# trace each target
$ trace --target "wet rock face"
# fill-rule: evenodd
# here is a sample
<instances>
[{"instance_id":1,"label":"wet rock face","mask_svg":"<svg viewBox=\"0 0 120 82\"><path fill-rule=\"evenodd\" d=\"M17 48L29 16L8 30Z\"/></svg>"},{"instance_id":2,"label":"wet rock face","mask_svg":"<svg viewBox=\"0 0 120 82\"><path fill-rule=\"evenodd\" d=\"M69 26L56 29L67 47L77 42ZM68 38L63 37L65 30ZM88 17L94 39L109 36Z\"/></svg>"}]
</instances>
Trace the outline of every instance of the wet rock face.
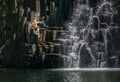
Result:
<instances>
[{"instance_id":1,"label":"wet rock face","mask_svg":"<svg viewBox=\"0 0 120 82\"><path fill-rule=\"evenodd\" d=\"M10 61L11 62L10 66L11 64L11 67L23 68L27 68L31 65L31 61L34 56L36 52L36 45L34 44L26 44L18 43L17 45L15 44L16 45L15 48L16 48L15 55L14 53Z\"/></svg>"},{"instance_id":2,"label":"wet rock face","mask_svg":"<svg viewBox=\"0 0 120 82\"><path fill-rule=\"evenodd\" d=\"M46 57L46 58L43 63L44 63L45 68L59 68L63 67L64 63L63 65L63 57L59 56L60 55L48 54Z\"/></svg>"},{"instance_id":3,"label":"wet rock face","mask_svg":"<svg viewBox=\"0 0 120 82\"><path fill-rule=\"evenodd\" d=\"M80 55L81 53L80 57L81 55L80 60L80 67L84 67L82 68L86 67L90 67L91 66L92 68L92 63L93 65L92 60L92 59L91 55L88 50L87 50L85 46L82 48Z\"/></svg>"},{"instance_id":4,"label":"wet rock face","mask_svg":"<svg viewBox=\"0 0 120 82\"><path fill-rule=\"evenodd\" d=\"M119 25L120 23L120 19L119 21L120 17L120 14L114 14L112 18L113 21L111 21L115 24Z\"/></svg>"},{"instance_id":5,"label":"wet rock face","mask_svg":"<svg viewBox=\"0 0 120 82\"><path fill-rule=\"evenodd\" d=\"M70 50L69 47L71 47L72 48L70 53L67 52L67 56L70 57L69 60L73 61L74 62L75 60L79 68L80 67L118 67L119 65L119 53L120 46L117 44L120 44L118 38L120 37L118 32L120 27L119 22L120 24L119 18L119 14L118 5L117 5L113 7L113 4L111 0L91 0L83 2L80 0L81 2L76 5L78 5L75 9L71 23L68 23L68 28L69 34L68 34L64 36L68 36L73 37L75 39L67 38L66 39L70 40L72 44L65 46L67 47L66 49ZM71 57L71 55L72 53L76 53ZM85 19L86 15L88 18L88 20ZM76 37L78 37L78 40L76 39L75 38ZM75 66L70 65L73 67ZM84 10L84 15L83 13ZM99 2L99 6L98 4ZM67 43L66 41L65 43ZM78 58L75 58L76 57Z\"/></svg>"},{"instance_id":6,"label":"wet rock face","mask_svg":"<svg viewBox=\"0 0 120 82\"><path fill-rule=\"evenodd\" d=\"M8 45L3 51L4 55L5 53L6 60L9 65L10 66L24 68L24 67L45 68L73 67L120 67L120 33L120 0L15 0L18 2L13 4L13 3L9 1L11 5L7 6L9 7L12 5L11 10L8 14L9 15L13 17L13 18L12 22L8 21L12 24L6 23L9 25L6 27L10 26L7 30L11 27L11 32L13 33L9 33L4 36L8 37L15 34L14 41L16 42L15 46L11 45ZM40 41L40 48L38 53L38 36L34 34L35 30L32 26L32 22L35 20L40 21L45 21L45 23L49 26L63 26L64 22L70 20L71 22L70 24L64 25L66 26L64 30L66 30L61 35L60 29L55 29L51 28L51 29L47 28L48 32L44 33L43 33L45 28L44 28L44 24L39 24L37 25L44 29L40 32L42 33L40 34L45 34L46 37L42 37ZM6 52L6 50L11 47L13 47L9 50L13 51L15 52L8 53L11 51ZM48 42L53 42L52 41L57 43L48 44L50 43ZM6 33L9 31L4 31ZM14 51L14 47L16 50ZM0 30L3 31L4 29ZM12 10L13 7L14 10ZM13 15L10 14L12 13ZM1 34L4 32L0 33ZM60 39L62 40L57 40Z\"/></svg>"},{"instance_id":7,"label":"wet rock face","mask_svg":"<svg viewBox=\"0 0 120 82\"><path fill-rule=\"evenodd\" d=\"M18 48L17 51L18 49L17 53L20 54L33 54L34 56L36 49L36 45L34 44L18 44L17 47Z\"/></svg>"},{"instance_id":8,"label":"wet rock face","mask_svg":"<svg viewBox=\"0 0 120 82\"><path fill-rule=\"evenodd\" d=\"M12 61L13 58L14 60L15 48L15 44L13 43L8 43L4 45L2 51L1 56L3 57L1 61L1 65L4 67L12 67L13 66Z\"/></svg>"},{"instance_id":9,"label":"wet rock face","mask_svg":"<svg viewBox=\"0 0 120 82\"><path fill-rule=\"evenodd\" d=\"M95 7L99 4L97 3L100 3L100 0L89 0L89 3L90 7Z\"/></svg>"},{"instance_id":10,"label":"wet rock face","mask_svg":"<svg viewBox=\"0 0 120 82\"><path fill-rule=\"evenodd\" d=\"M49 10L48 13L49 11L48 16L49 20L48 18L48 24L51 26L62 26L65 21L71 18L71 17L73 10L73 4L74 0L55 0L55 3L53 0L53 2L49 0L49 4L48 5ZM53 4L54 4L55 4L54 6ZM52 8L52 4L53 6ZM55 12L52 12L53 11Z\"/></svg>"}]
</instances>

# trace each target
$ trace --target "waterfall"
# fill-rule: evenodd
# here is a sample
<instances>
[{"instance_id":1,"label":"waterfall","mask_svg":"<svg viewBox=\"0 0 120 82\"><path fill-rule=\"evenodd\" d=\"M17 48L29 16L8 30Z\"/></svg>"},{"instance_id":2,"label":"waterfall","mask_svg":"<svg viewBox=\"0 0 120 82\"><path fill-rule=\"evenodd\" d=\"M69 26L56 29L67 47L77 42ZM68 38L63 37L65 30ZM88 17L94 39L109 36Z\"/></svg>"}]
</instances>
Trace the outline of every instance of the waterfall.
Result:
<instances>
[{"instance_id":1,"label":"waterfall","mask_svg":"<svg viewBox=\"0 0 120 82\"><path fill-rule=\"evenodd\" d=\"M108 57L108 47L107 49L108 43L107 45L108 39L107 41L108 32L111 26L112 20L112 18L111 18L116 11L111 7L113 5L109 2L108 2L105 0L99 5L97 5L97 9L95 11L95 8L89 6L89 0L86 0L86 3L81 3L80 1L82 0L78 0L77 7L75 7L72 18L71 17L71 22L66 24L66 27L69 29L66 31L70 32L64 36L70 36L64 39L66 40L67 38L67 42L70 42L70 44L66 46L67 52L65 52L66 56L67 57L69 62L67 63L69 68L73 68L88 67L102 67L106 66L106 60L105 62L107 55ZM63 61L66 62L66 60ZM66 41L65 42L66 44Z\"/></svg>"},{"instance_id":2,"label":"waterfall","mask_svg":"<svg viewBox=\"0 0 120 82\"><path fill-rule=\"evenodd\" d=\"M69 41L72 41L72 44L68 45L67 48L67 49L71 49L72 50L68 50L71 52L67 52L67 54L70 60L68 67L72 67L77 68L79 67L79 64L80 54L82 46L84 46L86 43L85 39L86 37L86 31L87 33L89 29L86 27L89 27L91 21L91 17L88 15L91 15L91 12L88 5L89 1L88 3L88 0L86 4L77 3L77 7L75 8L73 14L71 22L72 20L72 22L67 24L66 26L67 26L69 33ZM68 36L67 34L66 36Z\"/></svg>"}]
</instances>

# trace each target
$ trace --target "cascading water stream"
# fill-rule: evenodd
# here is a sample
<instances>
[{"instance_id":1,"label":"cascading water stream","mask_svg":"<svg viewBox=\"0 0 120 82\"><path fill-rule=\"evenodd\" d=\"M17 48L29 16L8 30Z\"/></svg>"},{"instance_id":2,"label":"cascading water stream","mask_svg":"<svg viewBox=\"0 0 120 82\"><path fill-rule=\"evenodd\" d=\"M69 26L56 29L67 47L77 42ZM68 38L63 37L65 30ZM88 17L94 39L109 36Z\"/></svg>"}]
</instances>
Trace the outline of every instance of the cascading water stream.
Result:
<instances>
[{"instance_id":1,"label":"cascading water stream","mask_svg":"<svg viewBox=\"0 0 120 82\"><path fill-rule=\"evenodd\" d=\"M69 62L67 67L72 68L89 67L104 67L106 62L105 59L108 54L107 42L108 42L107 38L109 30L109 29L111 26L113 13L114 14L117 12L113 10L111 6L113 5L111 3L106 1L106 0L101 3L101 5L98 5L98 7L96 11L94 11L94 8L90 8L89 5L89 0L86 1L86 3L79 3L79 0L78 1L77 6L74 10L71 22L66 24L67 29L68 27L68 32L70 32L66 35L64 36L70 36L66 38L65 38L70 44L67 46L66 47L68 50L68 52L66 52ZM86 55L90 58L88 59L81 60L83 56L87 56ZM103 21L104 17L111 17L104 20L108 21L106 22L105 22ZM90 64L88 65L84 65L85 64ZM89 40L94 39L91 41ZM100 18L102 18L103 16L103 19ZM83 62L81 62L82 60ZM83 63L83 65L81 64ZM88 61L89 60L91 61Z\"/></svg>"},{"instance_id":2,"label":"cascading water stream","mask_svg":"<svg viewBox=\"0 0 120 82\"><path fill-rule=\"evenodd\" d=\"M72 48L72 49L70 53L67 54L71 57L72 61L69 63L68 67L71 67L78 68L79 66L80 52L83 45L84 47L85 41L86 40L84 40L86 36L86 31L88 30L86 30L89 24L86 24L91 22L90 19L91 21L91 17L92 16L88 17L90 12L89 10L89 6L86 4L79 4L78 2L77 6L78 5L73 14L72 19L72 23L69 23L68 25L68 29L70 33L69 37L70 36L69 40L72 41L72 42L73 43L68 46ZM86 19L85 17L84 15L86 15ZM88 20L90 21L87 21Z\"/></svg>"}]
</instances>

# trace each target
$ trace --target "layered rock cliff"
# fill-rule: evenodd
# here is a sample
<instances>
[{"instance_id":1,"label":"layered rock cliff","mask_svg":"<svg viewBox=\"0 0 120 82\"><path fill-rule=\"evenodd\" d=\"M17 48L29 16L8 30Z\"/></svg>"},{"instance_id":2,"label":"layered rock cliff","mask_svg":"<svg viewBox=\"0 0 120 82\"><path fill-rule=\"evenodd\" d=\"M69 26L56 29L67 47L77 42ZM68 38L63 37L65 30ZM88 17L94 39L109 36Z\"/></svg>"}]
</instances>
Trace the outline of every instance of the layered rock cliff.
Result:
<instances>
[{"instance_id":1,"label":"layered rock cliff","mask_svg":"<svg viewBox=\"0 0 120 82\"><path fill-rule=\"evenodd\" d=\"M119 34L120 30L120 1L118 0L62 0L9 0L4 0L0 1L0 35L0 63L1 67L7 67L30 68L51 68L68 67L72 67L73 64L74 66L74 61L73 52L70 56L71 51L75 51L71 49L77 46L74 46L74 42L80 42L84 36L86 36L84 42L88 42L81 46L82 45L77 45L78 50L75 50L77 55L78 54L81 56L77 58L79 61L79 66L82 67L119 67L120 65L120 38ZM72 27L75 25L75 29L70 28L66 25L69 25L69 22L74 25L70 26ZM92 20L92 24L87 25L88 20L89 22L89 18L90 16ZM108 2L112 5L106 5L100 6L104 2ZM111 9L108 8L112 8L112 10L116 12L108 13L106 13L106 9L107 11L111 10ZM71 35L73 38L73 35L77 35L79 39L79 41L76 37L71 39ZM83 11L84 15L81 15L80 11ZM77 8L82 5L82 8ZM100 9L99 8L99 7L105 7ZM96 42L100 43L102 44L97 44ZM74 31L77 30L76 34ZM83 30L85 31L83 35ZM85 13L84 11L85 8ZM92 10L92 15L91 13ZM74 18L75 20L72 19Z\"/></svg>"}]
</instances>

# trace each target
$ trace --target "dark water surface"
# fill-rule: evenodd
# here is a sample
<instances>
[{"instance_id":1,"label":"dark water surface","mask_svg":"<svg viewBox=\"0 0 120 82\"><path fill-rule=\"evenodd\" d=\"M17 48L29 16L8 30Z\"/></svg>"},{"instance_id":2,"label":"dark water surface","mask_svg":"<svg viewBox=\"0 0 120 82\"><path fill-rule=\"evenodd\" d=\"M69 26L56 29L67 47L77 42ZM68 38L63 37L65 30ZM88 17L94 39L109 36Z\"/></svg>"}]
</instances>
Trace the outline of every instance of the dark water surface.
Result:
<instances>
[{"instance_id":1,"label":"dark water surface","mask_svg":"<svg viewBox=\"0 0 120 82\"><path fill-rule=\"evenodd\" d=\"M120 82L120 71L88 71L74 70L70 71L72 70L65 71L67 70L16 70L12 71L8 70L10 71L6 70L8 71L0 72L0 82Z\"/></svg>"}]
</instances>

